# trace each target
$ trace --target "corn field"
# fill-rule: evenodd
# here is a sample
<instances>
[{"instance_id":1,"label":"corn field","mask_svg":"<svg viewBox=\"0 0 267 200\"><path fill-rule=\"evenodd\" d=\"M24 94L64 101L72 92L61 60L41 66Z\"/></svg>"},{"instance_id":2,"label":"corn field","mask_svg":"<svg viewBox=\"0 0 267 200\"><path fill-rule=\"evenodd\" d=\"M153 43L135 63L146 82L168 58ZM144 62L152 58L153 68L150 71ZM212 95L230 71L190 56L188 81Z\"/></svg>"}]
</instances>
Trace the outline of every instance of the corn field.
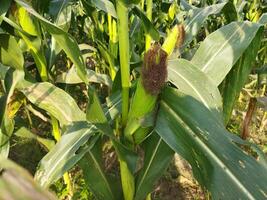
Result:
<instances>
[{"instance_id":1,"label":"corn field","mask_svg":"<svg viewBox=\"0 0 267 200\"><path fill-rule=\"evenodd\" d=\"M0 200L52 200L56 199L107 200L166 200L179 199L262 200L267 199L267 33L267 0L261 0L41 0L0 0ZM199 193L182 197L180 189L174 185L162 184L162 180L172 179L174 183L184 172L192 174L192 183ZM185 164L188 169L177 168L177 160ZM173 167L178 174L171 175ZM175 191L176 197L169 191Z\"/></svg>"}]
</instances>

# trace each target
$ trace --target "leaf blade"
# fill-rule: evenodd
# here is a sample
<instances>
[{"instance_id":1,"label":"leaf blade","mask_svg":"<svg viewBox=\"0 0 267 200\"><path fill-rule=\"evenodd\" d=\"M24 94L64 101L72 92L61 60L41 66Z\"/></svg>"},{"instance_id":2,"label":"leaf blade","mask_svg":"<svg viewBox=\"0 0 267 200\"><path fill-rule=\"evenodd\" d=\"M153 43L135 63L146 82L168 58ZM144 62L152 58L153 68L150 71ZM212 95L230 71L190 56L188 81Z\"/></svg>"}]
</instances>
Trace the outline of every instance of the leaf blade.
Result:
<instances>
[{"instance_id":1,"label":"leaf blade","mask_svg":"<svg viewBox=\"0 0 267 200\"><path fill-rule=\"evenodd\" d=\"M233 22L219 29L208 36L201 44L191 61L195 65L197 66L211 78L215 85L219 85L236 62L249 45L259 29L261 28L262 24L252 23L247 21L245 22ZM228 59L222 59L226 57Z\"/></svg>"},{"instance_id":2,"label":"leaf blade","mask_svg":"<svg viewBox=\"0 0 267 200\"><path fill-rule=\"evenodd\" d=\"M217 120L212 116L210 112L202 103L188 95L181 93L174 89L166 88L161 102L161 106L157 120L156 131L163 139L168 144L178 153L182 155L192 166L194 174L198 181L212 193L212 197L216 199L226 198L227 199L235 198L237 194L239 198L252 199L265 199L265 194L261 191L266 191L267 187L265 183L267 178L266 175L263 176L259 174L266 174L266 166L262 164L243 152L235 143L234 139ZM254 185L250 185L249 181L253 180ZM257 180L260 175L263 180Z\"/></svg>"}]
</instances>

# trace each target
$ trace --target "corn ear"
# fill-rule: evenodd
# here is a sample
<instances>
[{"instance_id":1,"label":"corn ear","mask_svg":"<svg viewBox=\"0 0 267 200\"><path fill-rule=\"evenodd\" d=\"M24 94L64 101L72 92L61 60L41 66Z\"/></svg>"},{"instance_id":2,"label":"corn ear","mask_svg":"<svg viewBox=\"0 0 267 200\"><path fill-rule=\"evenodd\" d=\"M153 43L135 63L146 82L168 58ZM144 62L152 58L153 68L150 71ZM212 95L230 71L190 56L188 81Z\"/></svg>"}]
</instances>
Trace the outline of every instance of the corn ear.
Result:
<instances>
[{"instance_id":1,"label":"corn ear","mask_svg":"<svg viewBox=\"0 0 267 200\"><path fill-rule=\"evenodd\" d=\"M155 109L157 103L158 95L167 78L167 65L166 67L167 56L171 54L175 48L179 47L184 37L184 33L182 25L178 25L173 28L168 36L165 41L162 47L158 44L154 44L146 53L144 57L144 61L142 69L141 77L137 81L137 87L135 93L131 102L131 105L128 117L128 121L124 131L124 134L127 139L133 143L138 144L142 142L150 131L153 124L142 124L143 120L152 114Z\"/></svg>"}]
</instances>

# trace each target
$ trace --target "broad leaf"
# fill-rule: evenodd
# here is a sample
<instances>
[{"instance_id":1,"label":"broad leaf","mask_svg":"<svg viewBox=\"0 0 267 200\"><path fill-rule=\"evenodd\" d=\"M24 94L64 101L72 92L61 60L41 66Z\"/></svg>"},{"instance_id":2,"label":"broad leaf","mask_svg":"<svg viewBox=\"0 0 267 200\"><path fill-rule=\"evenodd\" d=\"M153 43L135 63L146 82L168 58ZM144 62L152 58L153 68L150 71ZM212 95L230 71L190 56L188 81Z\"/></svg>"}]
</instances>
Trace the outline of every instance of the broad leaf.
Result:
<instances>
[{"instance_id":1,"label":"broad leaf","mask_svg":"<svg viewBox=\"0 0 267 200\"><path fill-rule=\"evenodd\" d=\"M145 32L150 35L153 39L157 41L158 39L159 41L159 32L157 30L146 16L136 5L132 10L134 14L138 16L143 24Z\"/></svg>"},{"instance_id":2,"label":"broad leaf","mask_svg":"<svg viewBox=\"0 0 267 200\"><path fill-rule=\"evenodd\" d=\"M183 10L188 11L192 9L196 9L198 8L190 4L185 0L180 0L180 5Z\"/></svg>"},{"instance_id":3,"label":"broad leaf","mask_svg":"<svg viewBox=\"0 0 267 200\"><path fill-rule=\"evenodd\" d=\"M77 75L77 72L75 68L73 67L67 72L65 72L58 76L56 82L61 83L71 84L75 84L82 83L82 82L81 78ZM104 84L111 88L112 86L112 81L108 75L104 74L96 73L95 71L88 69L86 69L87 75L89 82L95 83L99 83Z\"/></svg>"},{"instance_id":4,"label":"broad leaf","mask_svg":"<svg viewBox=\"0 0 267 200\"><path fill-rule=\"evenodd\" d=\"M0 123L1 127L0 132L0 155L7 157L9 152L9 139L11 136L13 132L14 126L13 117L15 116L10 117L10 103L15 90L20 80L21 81L24 77L24 72L20 70L15 70L11 68L6 72L5 80L4 81L6 93L2 96L0 98Z\"/></svg>"},{"instance_id":5,"label":"broad leaf","mask_svg":"<svg viewBox=\"0 0 267 200\"><path fill-rule=\"evenodd\" d=\"M144 161L144 165L140 172L139 171L136 180L136 187L135 200L142 200L151 192L156 181L161 177L168 166L174 154L173 150L163 141L163 139L156 135L155 134L157 133L152 133L152 134L144 143L144 150L145 154Z\"/></svg>"},{"instance_id":6,"label":"broad leaf","mask_svg":"<svg viewBox=\"0 0 267 200\"><path fill-rule=\"evenodd\" d=\"M111 181L105 173L102 162L101 142L99 142L95 144L95 145L91 150L86 153L84 157L80 160L79 165L82 168L85 179L86 184L93 193L97 198L98 199L103 200L108 199L115 200L114 192L112 187ZM113 185L114 187L114 183L113 181Z\"/></svg>"},{"instance_id":7,"label":"broad leaf","mask_svg":"<svg viewBox=\"0 0 267 200\"><path fill-rule=\"evenodd\" d=\"M222 3L216 4L202 8L196 8L188 11L188 16L185 22L185 30L186 34L185 39L184 46L188 45L197 34L204 22L207 18L209 15L221 13L224 8L230 7L234 7L232 3L226 2L224 3Z\"/></svg>"},{"instance_id":8,"label":"broad leaf","mask_svg":"<svg viewBox=\"0 0 267 200\"><path fill-rule=\"evenodd\" d=\"M218 120L222 120L222 108L221 97L219 91L208 76L198 69L198 68L188 61L183 59L168 60L168 80L178 88L182 92L189 94L193 97L200 101L207 107L211 110L213 114Z\"/></svg>"},{"instance_id":9,"label":"broad leaf","mask_svg":"<svg viewBox=\"0 0 267 200\"><path fill-rule=\"evenodd\" d=\"M6 34L0 34L0 62L5 65L8 66L12 67L16 69L23 69L24 62L24 58L21 50L16 40L13 36Z\"/></svg>"},{"instance_id":10,"label":"broad leaf","mask_svg":"<svg viewBox=\"0 0 267 200\"><path fill-rule=\"evenodd\" d=\"M35 62L42 81L46 81L48 80L48 76L46 67L47 67L46 63L46 59L44 53L41 39L38 37L27 37L29 36L22 34L24 33L19 33L19 34L22 38L33 57Z\"/></svg>"},{"instance_id":11,"label":"broad leaf","mask_svg":"<svg viewBox=\"0 0 267 200\"><path fill-rule=\"evenodd\" d=\"M68 2L68 0L63 0L60 5L58 13L55 13L54 17L55 19L55 25L56 25L63 30L67 32L68 32L70 26L72 13L72 9L71 5L67 6ZM61 46L57 43L54 37L52 35L49 51L48 68L51 68L55 61L56 57L57 54L62 50ZM56 2L53 3L57 3L57 0Z\"/></svg>"},{"instance_id":12,"label":"broad leaf","mask_svg":"<svg viewBox=\"0 0 267 200\"><path fill-rule=\"evenodd\" d=\"M47 150L51 150L55 145L55 144L54 140L43 138L39 136L38 135L33 133L28 129L24 127L22 127L18 129L14 134L19 137L30 139L33 139L37 141L44 146Z\"/></svg>"},{"instance_id":13,"label":"broad leaf","mask_svg":"<svg viewBox=\"0 0 267 200\"><path fill-rule=\"evenodd\" d=\"M18 4L16 11L17 14L14 16L18 19L17 20L24 31L28 33L29 35L34 36L39 36L40 38L40 32L39 25L36 20L37 19L32 18L32 16L27 12L25 8L24 8L19 5Z\"/></svg>"},{"instance_id":14,"label":"broad leaf","mask_svg":"<svg viewBox=\"0 0 267 200\"><path fill-rule=\"evenodd\" d=\"M35 179L40 185L44 187L48 187L48 186L59 178L63 176L63 174L75 165L83 156L94 144L97 138L93 137L93 134L97 132L97 130L95 126L86 122L77 122L67 128L67 130L56 145L46 156L42 158L41 162L39 163L39 167L35 175ZM77 152L79 148L87 142L91 137L92 141L90 145L79 152Z\"/></svg>"},{"instance_id":15,"label":"broad leaf","mask_svg":"<svg viewBox=\"0 0 267 200\"><path fill-rule=\"evenodd\" d=\"M192 167L194 175L201 185L210 191L214 199L233 199L237 198L244 199L265 199L266 195L267 187L266 183L267 179L267 169L266 160L258 161L243 151L235 142L230 134L213 115L211 111L198 100L189 95L180 92L174 89L166 88L163 93L155 130L170 147L186 159Z\"/></svg>"},{"instance_id":16,"label":"broad leaf","mask_svg":"<svg viewBox=\"0 0 267 200\"><path fill-rule=\"evenodd\" d=\"M104 124L103 126L99 124L93 125L87 122L83 121L84 122L74 122L69 126L67 130L63 135L61 139L49 153L42 159L40 163L40 167L35 176L36 179L42 186L47 187L53 182L60 178L63 174L74 166L87 152L90 154L90 150L98 139L99 135L99 132L103 133L112 138L113 133L111 128ZM135 170L136 160L137 158L135 154L114 140L113 139L113 144L117 152L119 157L126 162L130 169ZM107 106L107 111L105 111L105 115L111 115L111 119L118 114L118 107L121 102L120 98L113 98L112 103L108 102ZM89 145L81 149L82 145L84 145L89 139ZM101 122L101 118L96 116L97 122ZM84 114L80 114L81 120L86 116ZM94 107L98 104L92 103ZM95 101L98 99L92 99ZM90 111L88 114L92 113ZM93 136L96 132L97 134ZM81 150L77 152L80 148Z\"/></svg>"},{"instance_id":17,"label":"broad leaf","mask_svg":"<svg viewBox=\"0 0 267 200\"><path fill-rule=\"evenodd\" d=\"M77 43L73 37L47 20L39 14L31 7L24 1L20 0L16 0L16 1L19 5L23 7L30 13L38 19L45 28L55 39L59 45L60 45L67 55L72 61L77 69L77 72L81 79L86 83L88 82L86 75L85 66Z\"/></svg>"},{"instance_id":18,"label":"broad leaf","mask_svg":"<svg viewBox=\"0 0 267 200\"><path fill-rule=\"evenodd\" d=\"M214 83L214 84L219 85L236 62L248 47L259 30L262 25L260 24L248 22L233 22L228 25L224 26L211 34L203 41L192 59L192 63L198 67L210 77Z\"/></svg>"},{"instance_id":19,"label":"broad leaf","mask_svg":"<svg viewBox=\"0 0 267 200\"><path fill-rule=\"evenodd\" d=\"M223 98L223 107L224 121L226 125L229 122L232 112L235 103L243 86L246 82L253 66L253 64L258 53L258 51L261 45L261 41L263 30L259 31L247 49L233 67L226 77L221 86L221 91Z\"/></svg>"},{"instance_id":20,"label":"broad leaf","mask_svg":"<svg viewBox=\"0 0 267 200\"><path fill-rule=\"evenodd\" d=\"M267 13L266 13L262 14L262 15L259 20L258 23L263 24L267 24Z\"/></svg>"},{"instance_id":21,"label":"broad leaf","mask_svg":"<svg viewBox=\"0 0 267 200\"><path fill-rule=\"evenodd\" d=\"M40 199L52 200L56 200L56 197L51 193L42 189L38 184L34 183L33 179L29 172L28 172L24 169L16 164L12 161L3 157L0 154L0 169L4 169L0 175L0 193L1 199L7 199L26 200L24 199L31 200Z\"/></svg>"},{"instance_id":22,"label":"broad leaf","mask_svg":"<svg viewBox=\"0 0 267 200\"><path fill-rule=\"evenodd\" d=\"M4 16L5 16L10 6L11 2L11 0L0 0L0 6L1 4L0 11L0 26L1 24L3 19L1 18Z\"/></svg>"},{"instance_id":23,"label":"broad leaf","mask_svg":"<svg viewBox=\"0 0 267 200\"><path fill-rule=\"evenodd\" d=\"M85 121L85 114L81 111L73 98L67 93L63 90L57 87L52 84L47 82L39 83L31 83L26 81L22 81L19 86L20 91L23 92L26 97L34 104L38 107L43 109L59 120L62 125L67 125L72 123L76 121Z\"/></svg>"},{"instance_id":24,"label":"broad leaf","mask_svg":"<svg viewBox=\"0 0 267 200\"><path fill-rule=\"evenodd\" d=\"M57 21L63 10L67 7L70 2L70 0L51 0L49 3L48 9L48 13L53 16L53 18Z\"/></svg>"},{"instance_id":25,"label":"broad leaf","mask_svg":"<svg viewBox=\"0 0 267 200\"><path fill-rule=\"evenodd\" d=\"M86 2L86 3L91 5L103 11L104 11L109 14L115 18L117 18L117 16L115 8L112 2L108 0L90 0Z\"/></svg>"}]
</instances>

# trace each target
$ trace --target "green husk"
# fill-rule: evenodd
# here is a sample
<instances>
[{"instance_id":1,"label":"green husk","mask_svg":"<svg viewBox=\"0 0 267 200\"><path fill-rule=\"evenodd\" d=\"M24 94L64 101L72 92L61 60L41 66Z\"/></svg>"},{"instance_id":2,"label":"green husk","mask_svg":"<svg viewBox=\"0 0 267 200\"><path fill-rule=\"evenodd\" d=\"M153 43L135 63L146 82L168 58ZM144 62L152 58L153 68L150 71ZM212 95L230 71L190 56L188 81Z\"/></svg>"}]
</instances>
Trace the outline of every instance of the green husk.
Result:
<instances>
[{"instance_id":1,"label":"green husk","mask_svg":"<svg viewBox=\"0 0 267 200\"><path fill-rule=\"evenodd\" d=\"M151 132L154 120L153 119L156 108L158 96L160 92L160 88L164 85L166 77L158 78L157 75L166 76L165 72L167 73L166 59L173 51L176 47L177 41L182 37L179 37L181 31L181 26L178 25L173 28L168 36L165 41L162 47L157 44L155 44L149 49L145 55L142 73L141 77L137 80L137 87L134 95L132 99L128 117L128 121L124 131L125 137L131 142L135 144L141 143L147 136ZM157 83L151 86L149 82L154 80L146 80L154 77L159 79L158 82L164 81L163 83ZM161 67L157 69L157 65ZM155 65L150 64L154 62ZM158 86L157 84L163 84Z\"/></svg>"}]
</instances>

